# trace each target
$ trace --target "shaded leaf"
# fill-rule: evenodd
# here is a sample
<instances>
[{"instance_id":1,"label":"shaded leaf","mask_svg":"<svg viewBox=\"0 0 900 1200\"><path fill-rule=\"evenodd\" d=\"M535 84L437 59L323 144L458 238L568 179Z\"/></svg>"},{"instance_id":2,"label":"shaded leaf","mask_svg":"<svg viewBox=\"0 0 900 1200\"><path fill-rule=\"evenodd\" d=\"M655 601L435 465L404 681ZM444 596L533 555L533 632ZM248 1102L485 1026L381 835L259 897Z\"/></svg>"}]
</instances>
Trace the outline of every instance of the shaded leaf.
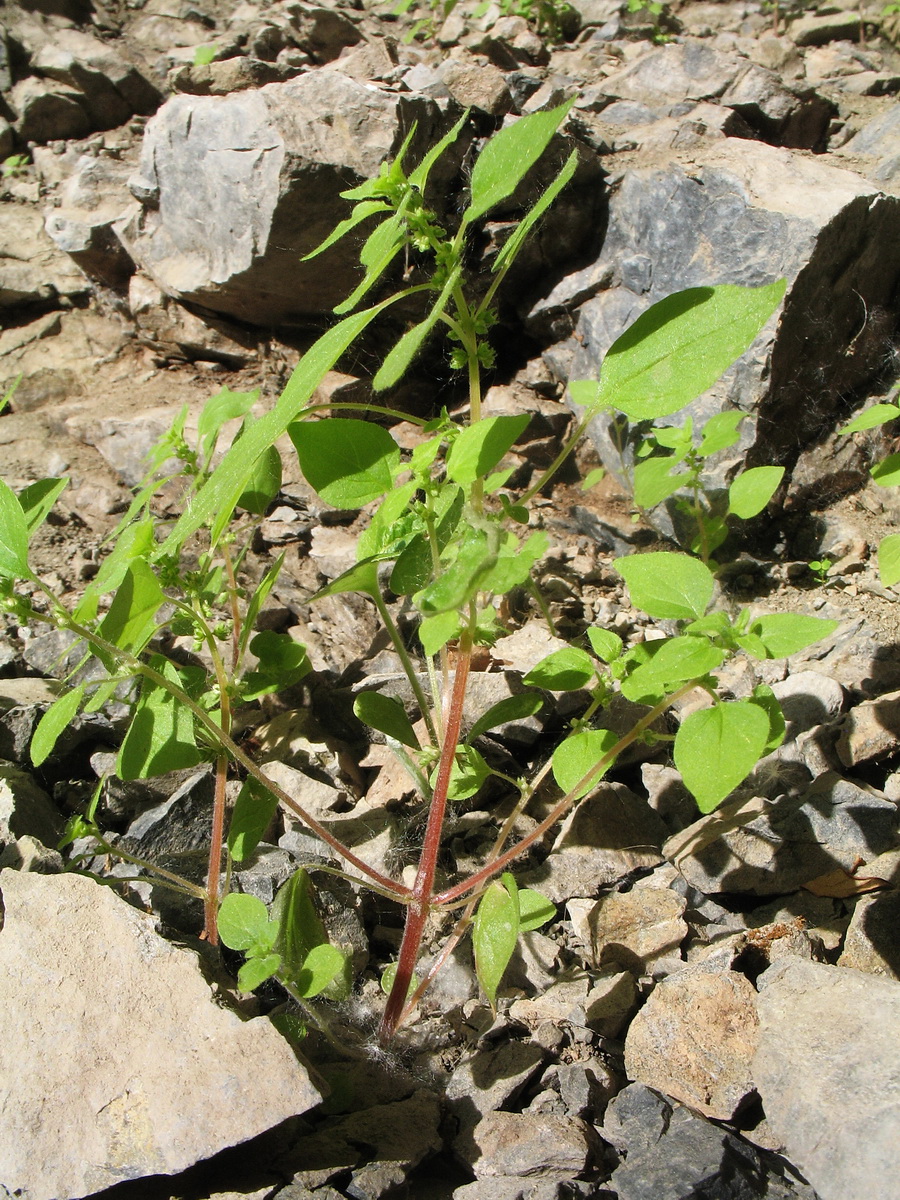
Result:
<instances>
[{"instance_id":1,"label":"shaded leaf","mask_svg":"<svg viewBox=\"0 0 900 1200\"><path fill-rule=\"evenodd\" d=\"M502 883L496 880L488 886L479 904L474 921L473 933L476 973L482 988L492 1007L496 1007L497 990L514 951L520 930L518 899L514 883L512 892Z\"/></svg>"},{"instance_id":2,"label":"shaded leaf","mask_svg":"<svg viewBox=\"0 0 900 1200\"><path fill-rule=\"evenodd\" d=\"M352 708L357 717L372 728L378 730L395 741L414 749L418 749L420 744L412 725L407 716L403 705L398 700L377 691L363 691L357 697Z\"/></svg>"},{"instance_id":3,"label":"shaded leaf","mask_svg":"<svg viewBox=\"0 0 900 1200\"><path fill-rule=\"evenodd\" d=\"M551 691L562 691L577 690L586 686L596 678L596 671L594 662L584 650L570 646L559 649L540 662L524 676L523 681L526 685L538 687Z\"/></svg>"},{"instance_id":4,"label":"shaded leaf","mask_svg":"<svg viewBox=\"0 0 900 1200\"><path fill-rule=\"evenodd\" d=\"M470 742L485 732L504 724L525 719L533 715L539 711L543 703L542 697L537 692L523 692L506 698L492 705L474 724L465 739Z\"/></svg>"},{"instance_id":5,"label":"shaded leaf","mask_svg":"<svg viewBox=\"0 0 900 1200\"><path fill-rule=\"evenodd\" d=\"M252 855L262 837L271 823L278 806L278 799L254 777L248 777L243 783L234 805L229 825L227 841L228 849L235 861L242 862Z\"/></svg>"},{"instance_id":6,"label":"shaded leaf","mask_svg":"<svg viewBox=\"0 0 900 1200\"><path fill-rule=\"evenodd\" d=\"M583 730L569 735L557 748L552 757L552 771L557 784L566 793L572 791L610 750L614 747L619 739L618 735L610 730ZM612 765L611 761L603 771L577 791L576 798L580 798L593 789L606 770Z\"/></svg>"}]
</instances>

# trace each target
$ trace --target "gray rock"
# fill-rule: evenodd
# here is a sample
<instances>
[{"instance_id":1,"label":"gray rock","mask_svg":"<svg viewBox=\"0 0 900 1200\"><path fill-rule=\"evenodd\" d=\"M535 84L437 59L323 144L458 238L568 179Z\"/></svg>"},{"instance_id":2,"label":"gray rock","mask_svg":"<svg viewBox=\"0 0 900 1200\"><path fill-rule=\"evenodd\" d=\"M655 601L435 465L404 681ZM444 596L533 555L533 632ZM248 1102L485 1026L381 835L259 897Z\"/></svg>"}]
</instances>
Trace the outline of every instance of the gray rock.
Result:
<instances>
[{"instance_id":1,"label":"gray rock","mask_svg":"<svg viewBox=\"0 0 900 1200\"><path fill-rule=\"evenodd\" d=\"M255 325L284 325L311 314L326 313L350 292L360 276L351 238L307 264L299 260L331 231L344 205L337 194L376 172L380 162L396 150L406 130L417 120L418 130L408 161L414 161L439 135L442 119L436 105L425 98L391 94L329 70L223 97L174 96L147 124L139 174L132 179L132 189L145 205L142 215L118 230L133 259L169 294Z\"/></svg>"},{"instance_id":2,"label":"gray rock","mask_svg":"<svg viewBox=\"0 0 900 1200\"><path fill-rule=\"evenodd\" d=\"M85 294L88 289L87 281L65 254L58 249L44 231L40 212L30 206L6 202L4 206L3 221L0 225L0 311L36 304L53 304L62 296L73 297ZM12 347L3 346L7 353Z\"/></svg>"},{"instance_id":3,"label":"gray rock","mask_svg":"<svg viewBox=\"0 0 900 1200\"><path fill-rule=\"evenodd\" d=\"M52 83L30 76L15 85L10 95L10 104L17 116L15 127L20 139L43 144L53 140L85 137L91 131L92 123L84 104L82 92L63 84Z\"/></svg>"},{"instance_id":4,"label":"gray rock","mask_svg":"<svg viewBox=\"0 0 900 1200\"><path fill-rule=\"evenodd\" d=\"M863 386L879 368L887 348L888 326L865 316L887 305L900 273L900 199L883 196L864 178L774 147L728 138L695 147L686 159L674 152L667 167L639 166L624 173L610 201L609 222L601 256L551 292L529 314L529 325L537 332L553 326L572 303L582 303L576 327L579 340L567 370L570 379L596 379L600 363L612 342L649 304L679 290L717 283L760 285L784 275L789 283L777 330L771 325L723 379L671 423L693 416L695 427L720 410L737 407L748 414L741 427L741 443L711 463L704 484L713 491L724 487L739 464L790 462L835 422L848 392ZM621 458L608 416L594 419L590 431L606 467L621 476ZM670 535L680 517L673 503L654 512L654 523ZM832 280L834 256L846 254L850 268L838 283ZM622 429L627 449L640 431ZM797 404L797 396L815 396L815 404ZM591 288L595 297L581 302ZM638 256L643 269L633 270Z\"/></svg>"},{"instance_id":5,"label":"gray rock","mask_svg":"<svg viewBox=\"0 0 900 1200\"><path fill-rule=\"evenodd\" d=\"M127 179L130 169L127 159L123 161L108 155L85 155L78 157L70 174L60 190L58 207L47 212L45 224L46 231L60 249L70 256L86 274L108 287L122 288L134 270L134 265L114 230L115 223L124 219L138 207L127 188Z\"/></svg>"},{"instance_id":6,"label":"gray rock","mask_svg":"<svg viewBox=\"0 0 900 1200\"><path fill-rule=\"evenodd\" d=\"M9 992L0 1005L0 1073L5 1132L0 1151L0 1184L27 1200L67 1200L146 1176L174 1173L313 1107L322 1097L292 1049L265 1018L246 1021L217 1001L193 954L159 938L152 919L127 905L110 890L78 875L47 876L3 871L0 880L6 917L0 937L0 979ZM265 1087L248 1086L248 1080L265 1080Z\"/></svg>"},{"instance_id":7,"label":"gray rock","mask_svg":"<svg viewBox=\"0 0 900 1200\"><path fill-rule=\"evenodd\" d=\"M845 1200L850 1196L877 1196L889 1200L900 1196L900 1181L897 1174L897 1146L900 1141L900 1080L896 1067L900 1020L900 983L841 967L788 959L773 966L758 981L759 1042L752 1073L771 1129L782 1141L788 1155L824 1200Z\"/></svg>"},{"instance_id":8,"label":"gray rock","mask_svg":"<svg viewBox=\"0 0 900 1200\"><path fill-rule=\"evenodd\" d=\"M886 758L894 754L900 744L900 692L890 692L874 700L866 701L854 707L842 720L836 744L837 753L844 767L852 767L864 762Z\"/></svg>"},{"instance_id":9,"label":"gray rock","mask_svg":"<svg viewBox=\"0 0 900 1200\"><path fill-rule=\"evenodd\" d=\"M744 976L731 971L708 973L691 968L676 973L659 982L629 1027L625 1045L625 1065L629 1078L668 1094L708 1116L729 1121L754 1090L750 1066L756 1047L758 1021L755 1006L756 991Z\"/></svg>"},{"instance_id":10,"label":"gray rock","mask_svg":"<svg viewBox=\"0 0 900 1200\"><path fill-rule=\"evenodd\" d=\"M719 98L733 82L742 64L738 57L721 52L702 41L690 40L652 49L603 81L603 89L606 95L622 100L628 100L651 106L687 100L711 100Z\"/></svg>"},{"instance_id":11,"label":"gray rock","mask_svg":"<svg viewBox=\"0 0 900 1200\"><path fill-rule=\"evenodd\" d=\"M898 807L883 797L830 773L822 776L798 796L781 796L772 803L757 797L724 802L716 812L702 818L667 842L663 852L690 884L705 893L734 892L764 896L789 893L839 866L850 869L897 845Z\"/></svg>"},{"instance_id":12,"label":"gray rock","mask_svg":"<svg viewBox=\"0 0 900 1200\"><path fill-rule=\"evenodd\" d=\"M806 15L795 20L789 25L788 36L799 46L820 46L832 41L845 40L857 40L860 35L860 14L849 10L844 12L836 11L827 15Z\"/></svg>"},{"instance_id":13,"label":"gray rock","mask_svg":"<svg viewBox=\"0 0 900 1200\"><path fill-rule=\"evenodd\" d=\"M447 1085L446 1095L451 1107L461 1126L473 1125L488 1112L499 1109L513 1100L542 1066L545 1060L545 1052L535 1042L504 1041L480 1047L470 1056L461 1061L454 1070Z\"/></svg>"},{"instance_id":14,"label":"gray rock","mask_svg":"<svg viewBox=\"0 0 900 1200\"><path fill-rule=\"evenodd\" d=\"M873 177L881 170L896 160L900 153L900 106L895 104L890 106L883 112L869 121L837 151L838 155L871 160L872 165L870 171Z\"/></svg>"},{"instance_id":15,"label":"gray rock","mask_svg":"<svg viewBox=\"0 0 900 1200\"><path fill-rule=\"evenodd\" d=\"M610 1185L620 1200L694 1200L699 1197L717 1200L817 1200L816 1194L780 1158L764 1151L636 1082L623 1090L609 1103L601 1134L625 1154L625 1161L613 1174Z\"/></svg>"},{"instance_id":16,"label":"gray rock","mask_svg":"<svg viewBox=\"0 0 900 1200\"><path fill-rule=\"evenodd\" d=\"M599 1142L591 1126L578 1118L528 1113L490 1112L473 1129L464 1131L454 1142L454 1151L474 1172L479 1179L508 1176L545 1179L549 1181L570 1179L584 1172Z\"/></svg>"},{"instance_id":17,"label":"gray rock","mask_svg":"<svg viewBox=\"0 0 900 1200\"><path fill-rule=\"evenodd\" d=\"M570 901L569 909L576 935L590 950L591 961L597 966L616 964L642 974L661 958L678 959L680 945L687 933L687 925L682 916L686 907L686 900L668 888L637 887L628 892L611 892L593 905L580 901Z\"/></svg>"},{"instance_id":18,"label":"gray rock","mask_svg":"<svg viewBox=\"0 0 900 1200\"><path fill-rule=\"evenodd\" d=\"M53 40L43 46L33 60L33 67L40 75L70 86L82 94L81 104L88 114L93 129L100 130L112 129L123 124L136 114L150 115L163 99L161 93L134 65L123 58L113 46L77 29L61 28L54 31Z\"/></svg>"},{"instance_id":19,"label":"gray rock","mask_svg":"<svg viewBox=\"0 0 900 1200\"><path fill-rule=\"evenodd\" d=\"M28 772L12 763L0 761L0 841L8 842L26 835L32 836L50 848L54 848L62 835L63 818L48 796Z\"/></svg>"},{"instance_id":20,"label":"gray rock","mask_svg":"<svg viewBox=\"0 0 900 1200\"><path fill-rule=\"evenodd\" d=\"M793 738L834 718L842 711L844 703L844 692L839 682L827 675L814 671L798 671L789 673L787 678L773 684L772 689L780 704L788 727L786 737Z\"/></svg>"},{"instance_id":21,"label":"gray rock","mask_svg":"<svg viewBox=\"0 0 900 1200\"><path fill-rule=\"evenodd\" d=\"M858 898L846 934L843 950L838 961L839 965L900 981L900 892L893 889Z\"/></svg>"}]
</instances>

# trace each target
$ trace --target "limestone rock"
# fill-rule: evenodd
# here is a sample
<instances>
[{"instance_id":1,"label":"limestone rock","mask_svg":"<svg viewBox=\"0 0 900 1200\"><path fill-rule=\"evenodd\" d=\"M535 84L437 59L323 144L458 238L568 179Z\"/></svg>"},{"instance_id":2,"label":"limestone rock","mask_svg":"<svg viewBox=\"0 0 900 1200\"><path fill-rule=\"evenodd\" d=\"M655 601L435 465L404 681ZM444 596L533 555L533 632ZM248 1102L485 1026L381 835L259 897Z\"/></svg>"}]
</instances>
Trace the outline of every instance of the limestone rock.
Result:
<instances>
[{"instance_id":1,"label":"limestone rock","mask_svg":"<svg viewBox=\"0 0 900 1200\"><path fill-rule=\"evenodd\" d=\"M5 203L0 232L0 311L36 304L54 303L61 295L72 297L86 293L88 286L86 280L66 255L57 248L44 231L40 212L28 206ZM4 344L3 352L8 354L10 347Z\"/></svg>"},{"instance_id":2,"label":"limestone rock","mask_svg":"<svg viewBox=\"0 0 900 1200\"><path fill-rule=\"evenodd\" d=\"M510 1102L540 1069L545 1059L544 1050L534 1042L502 1041L497 1044L477 1048L472 1055L460 1062L454 1070L446 1088L446 1096L461 1126L473 1125L488 1112L496 1110Z\"/></svg>"},{"instance_id":3,"label":"limestone rock","mask_svg":"<svg viewBox=\"0 0 900 1200\"><path fill-rule=\"evenodd\" d=\"M42 76L53 79L77 90L83 98L80 102L87 113L93 129L101 130L111 129L123 124L136 114L150 115L162 100L161 92L136 67L121 56L113 46L75 28L61 28L54 31L53 40L43 45L33 60L33 68Z\"/></svg>"},{"instance_id":4,"label":"limestone rock","mask_svg":"<svg viewBox=\"0 0 900 1200\"><path fill-rule=\"evenodd\" d=\"M625 1044L625 1064L628 1077L677 1098L711 1118L729 1120L753 1091L750 1064L756 1048L757 1022L754 987L744 976L730 971L709 973L689 968L664 978L657 986L630 1025Z\"/></svg>"},{"instance_id":5,"label":"limestone rock","mask_svg":"<svg viewBox=\"0 0 900 1200\"><path fill-rule=\"evenodd\" d=\"M12 763L0 761L0 841L6 842L28 835L34 837L48 847L55 847L62 833L63 821L60 813L53 804L49 797L28 772Z\"/></svg>"},{"instance_id":6,"label":"limestone rock","mask_svg":"<svg viewBox=\"0 0 900 1200\"><path fill-rule=\"evenodd\" d=\"M843 950L837 965L900 981L900 892L892 889L857 899L846 935Z\"/></svg>"},{"instance_id":7,"label":"limestone rock","mask_svg":"<svg viewBox=\"0 0 900 1200\"><path fill-rule=\"evenodd\" d=\"M758 980L759 1041L752 1072L772 1131L781 1139L789 1156L824 1200L845 1200L849 1196L876 1196L892 1200L900 1195L900 1182L896 1171L900 1126L900 1074L897 1069L897 1047L900 1036L900 983L846 968L786 959L766 971Z\"/></svg>"},{"instance_id":8,"label":"limestone rock","mask_svg":"<svg viewBox=\"0 0 900 1200\"><path fill-rule=\"evenodd\" d=\"M678 957L680 945L687 933L687 925L682 916L686 906L685 899L668 888L634 888L628 892L613 892L603 897L579 918L572 902L570 909L577 937L589 944L592 961L597 966L616 964L642 972L660 957Z\"/></svg>"},{"instance_id":9,"label":"limestone rock","mask_svg":"<svg viewBox=\"0 0 900 1200\"><path fill-rule=\"evenodd\" d=\"M91 130L91 121L83 103L83 96L79 91L66 85L42 80L30 76L15 85L10 94L10 104L17 117L15 127L21 140L44 143L52 140L85 137Z\"/></svg>"},{"instance_id":10,"label":"limestone rock","mask_svg":"<svg viewBox=\"0 0 900 1200\"><path fill-rule=\"evenodd\" d=\"M830 773L820 777L799 795L783 795L771 802L758 797L728 801L668 841L663 852L692 886L705 893L734 892L764 896L788 893L839 866L848 869L894 847L898 839L898 807L876 793Z\"/></svg>"},{"instance_id":11,"label":"limestone rock","mask_svg":"<svg viewBox=\"0 0 900 1200\"><path fill-rule=\"evenodd\" d=\"M0 1005L0 1073L4 1130L0 1153L0 1184L27 1200L67 1200L148 1175L175 1173L234 1144L240 1143L319 1103L321 1094L287 1043L265 1018L248 1021L213 1002L213 992L199 971L196 956L161 939L152 920L85 876L24 874L6 870L0 876L5 915L0 941L0 979L9 992Z\"/></svg>"},{"instance_id":12,"label":"limestone rock","mask_svg":"<svg viewBox=\"0 0 900 1200\"><path fill-rule=\"evenodd\" d=\"M412 162L440 136L442 117L434 103L421 97L394 94L353 81L332 70L225 96L174 95L147 124L140 169L130 185L145 205L141 216L119 230L131 257L169 294L254 325L284 325L309 315L329 312L359 281L358 255L350 238L309 263L299 261L331 231L344 204L337 194L376 172L380 162L396 150L409 127L418 120L418 132L409 154Z\"/></svg>"},{"instance_id":13,"label":"limestone rock","mask_svg":"<svg viewBox=\"0 0 900 1200\"><path fill-rule=\"evenodd\" d=\"M843 719L836 745L837 754L845 767L852 767L864 762L891 757L900 745L900 692L892 692L855 706Z\"/></svg>"},{"instance_id":14,"label":"limestone rock","mask_svg":"<svg viewBox=\"0 0 900 1200\"><path fill-rule=\"evenodd\" d=\"M471 1168L479 1179L507 1176L564 1180L577 1176L586 1169L597 1140L592 1128L579 1118L526 1113L490 1112L470 1131L463 1132L454 1143L455 1151Z\"/></svg>"}]
</instances>

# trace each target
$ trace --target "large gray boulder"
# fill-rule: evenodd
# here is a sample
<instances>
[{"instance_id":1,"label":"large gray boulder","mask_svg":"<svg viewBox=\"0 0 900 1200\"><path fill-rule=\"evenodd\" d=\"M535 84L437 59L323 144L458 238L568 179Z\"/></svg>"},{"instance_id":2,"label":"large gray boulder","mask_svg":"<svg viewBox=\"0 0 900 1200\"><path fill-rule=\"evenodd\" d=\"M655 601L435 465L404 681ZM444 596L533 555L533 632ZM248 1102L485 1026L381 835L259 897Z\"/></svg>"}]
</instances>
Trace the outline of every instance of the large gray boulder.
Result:
<instances>
[{"instance_id":1,"label":"large gray boulder","mask_svg":"<svg viewBox=\"0 0 900 1200\"><path fill-rule=\"evenodd\" d=\"M833 427L846 411L847 397L863 395L883 371L896 326L895 298L900 279L900 199L882 194L875 184L851 172L768 145L728 138L667 155L667 162L639 157L619 178L610 198L608 228L597 260L561 281L529 314L530 327L538 334L565 334L576 311L574 336L548 352L552 367L571 379L596 379L605 354L615 339L651 304L682 289L725 283L758 286L785 276L789 285L780 311L737 365L695 404L666 423L681 424L689 412L696 426L723 409L737 408L746 413L740 445L714 464L707 483L723 488L740 464L794 463L800 452ZM590 429L605 465L622 478L621 440L626 444L625 462L641 430L627 429L612 438L610 417L598 417ZM669 534L678 515L657 509L657 524Z\"/></svg>"},{"instance_id":2,"label":"large gray boulder","mask_svg":"<svg viewBox=\"0 0 900 1200\"><path fill-rule=\"evenodd\" d=\"M145 1176L175 1173L232 1145L239 1144L318 1104L322 1096L291 1048L266 1018L246 1020L216 1001L214 990L202 975L195 955L162 939L155 931L153 918L129 906L110 889L79 875L48 876L4 870L0 875L4 920L0 938L0 1192L31 1200L70 1200Z\"/></svg>"},{"instance_id":3,"label":"large gray boulder","mask_svg":"<svg viewBox=\"0 0 900 1200\"><path fill-rule=\"evenodd\" d=\"M119 231L133 259L170 295L252 324L281 327L326 313L347 296L359 280L358 240L348 239L309 263L300 262L351 209L338 194L377 172L380 162L395 153L415 121L419 124L408 161L414 164L449 124L436 103L418 95L401 95L355 81L335 71L316 71L288 81L225 96L178 95L169 100L147 125L139 173L132 178L132 189L145 207Z\"/></svg>"}]
</instances>

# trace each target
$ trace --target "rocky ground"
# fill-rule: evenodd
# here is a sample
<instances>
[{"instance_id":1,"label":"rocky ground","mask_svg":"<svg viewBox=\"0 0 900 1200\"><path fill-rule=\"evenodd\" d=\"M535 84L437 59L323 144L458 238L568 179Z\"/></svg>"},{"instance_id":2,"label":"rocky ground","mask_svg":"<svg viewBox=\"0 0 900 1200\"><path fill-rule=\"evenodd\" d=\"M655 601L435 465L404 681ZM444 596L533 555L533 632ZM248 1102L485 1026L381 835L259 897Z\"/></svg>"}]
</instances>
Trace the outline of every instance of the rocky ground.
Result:
<instances>
[{"instance_id":1,"label":"rocky ground","mask_svg":"<svg viewBox=\"0 0 900 1200\"><path fill-rule=\"evenodd\" d=\"M900 277L900 67L895 16L839 2L808 9L730 0L631 11L617 0L578 0L555 37L493 6L481 14L463 4L409 36L426 13L339 3L37 0L1 8L0 390L20 381L0 424L3 476L14 487L61 474L71 483L36 545L34 565L63 596L76 598L144 471L143 456L186 403L193 418L213 391L260 389L265 408L354 280L353 257L299 263L336 220L339 191L373 172L417 120L415 155L471 106L470 151L504 119L578 97L559 144L580 151L577 176L540 232L503 305L489 411L533 414L513 457L520 483L552 459L571 421L565 382L593 376L614 337L650 303L685 286L789 281L779 319L693 415L736 406L748 414L738 449L710 466L709 487L721 486L740 464L783 463L787 477L774 507L731 552L721 580L725 602L838 618L835 635L793 659L761 664L788 717L788 738L713 815L700 819L675 770L659 753L623 763L520 870L557 905L557 921L523 939L494 1016L479 994L466 948L453 957L395 1049L375 1046L379 970L397 952L399 913L339 882L321 894L332 938L354 949L355 995L295 1052L264 1015L286 1007L275 985L241 998L233 969L199 941L200 906L142 881L108 888L71 871L53 846L111 762L120 732L114 714L80 716L39 773L30 769L29 738L67 671L65 639L7 618L0 647L0 879L4 911L0 981L0 1188L29 1200L87 1196L307 1200L487 1200L900 1197L900 811L900 646L897 591L879 582L874 547L896 525L897 498L868 480L869 463L895 447L881 434L838 436L849 414L896 387ZM366 746L345 717L359 685L399 689L397 660L380 643L369 603L343 594L311 607L307 597L350 565L365 514L335 512L307 487L287 452L282 492L255 536L250 573L287 549L287 565L264 618L307 644L316 672L303 686L243 716L245 731L279 783L381 865L403 868L419 814L381 746ZM605 481L584 493L574 471L536 504L553 545L538 571L558 630L569 637L596 623L634 641L659 632L630 605L610 560L678 534L678 509L661 506L637 524L609 425L597 421L577 466L607 465ZM211 807L209 774L189 771L136 784L107 783L99 812L112 840L188 876L202 874ZM472 679L470 717L503 695L557 643L525 596L509 609L509 631ZM320 847L284 815L233 886L264 898ZM550 696L538 718L501 731L490 752L518 770L543 759L572 710ZM442 351L435 351L394 401L421 413L459 402ZM453 815L446 847L460 869L477 861L492 832L485 797ZM385 334L375 335L324 381L321 398L364 398ZM469 152L439 181L450 219L464 185ZM508 230L514 211L488 225L485 258ZM738 698L757 682L736 667L724 681ZM165 494L160 517L177 513L177 494ZM110 877L131 871L95 860Z\"/></svg>"}]
</instances>

